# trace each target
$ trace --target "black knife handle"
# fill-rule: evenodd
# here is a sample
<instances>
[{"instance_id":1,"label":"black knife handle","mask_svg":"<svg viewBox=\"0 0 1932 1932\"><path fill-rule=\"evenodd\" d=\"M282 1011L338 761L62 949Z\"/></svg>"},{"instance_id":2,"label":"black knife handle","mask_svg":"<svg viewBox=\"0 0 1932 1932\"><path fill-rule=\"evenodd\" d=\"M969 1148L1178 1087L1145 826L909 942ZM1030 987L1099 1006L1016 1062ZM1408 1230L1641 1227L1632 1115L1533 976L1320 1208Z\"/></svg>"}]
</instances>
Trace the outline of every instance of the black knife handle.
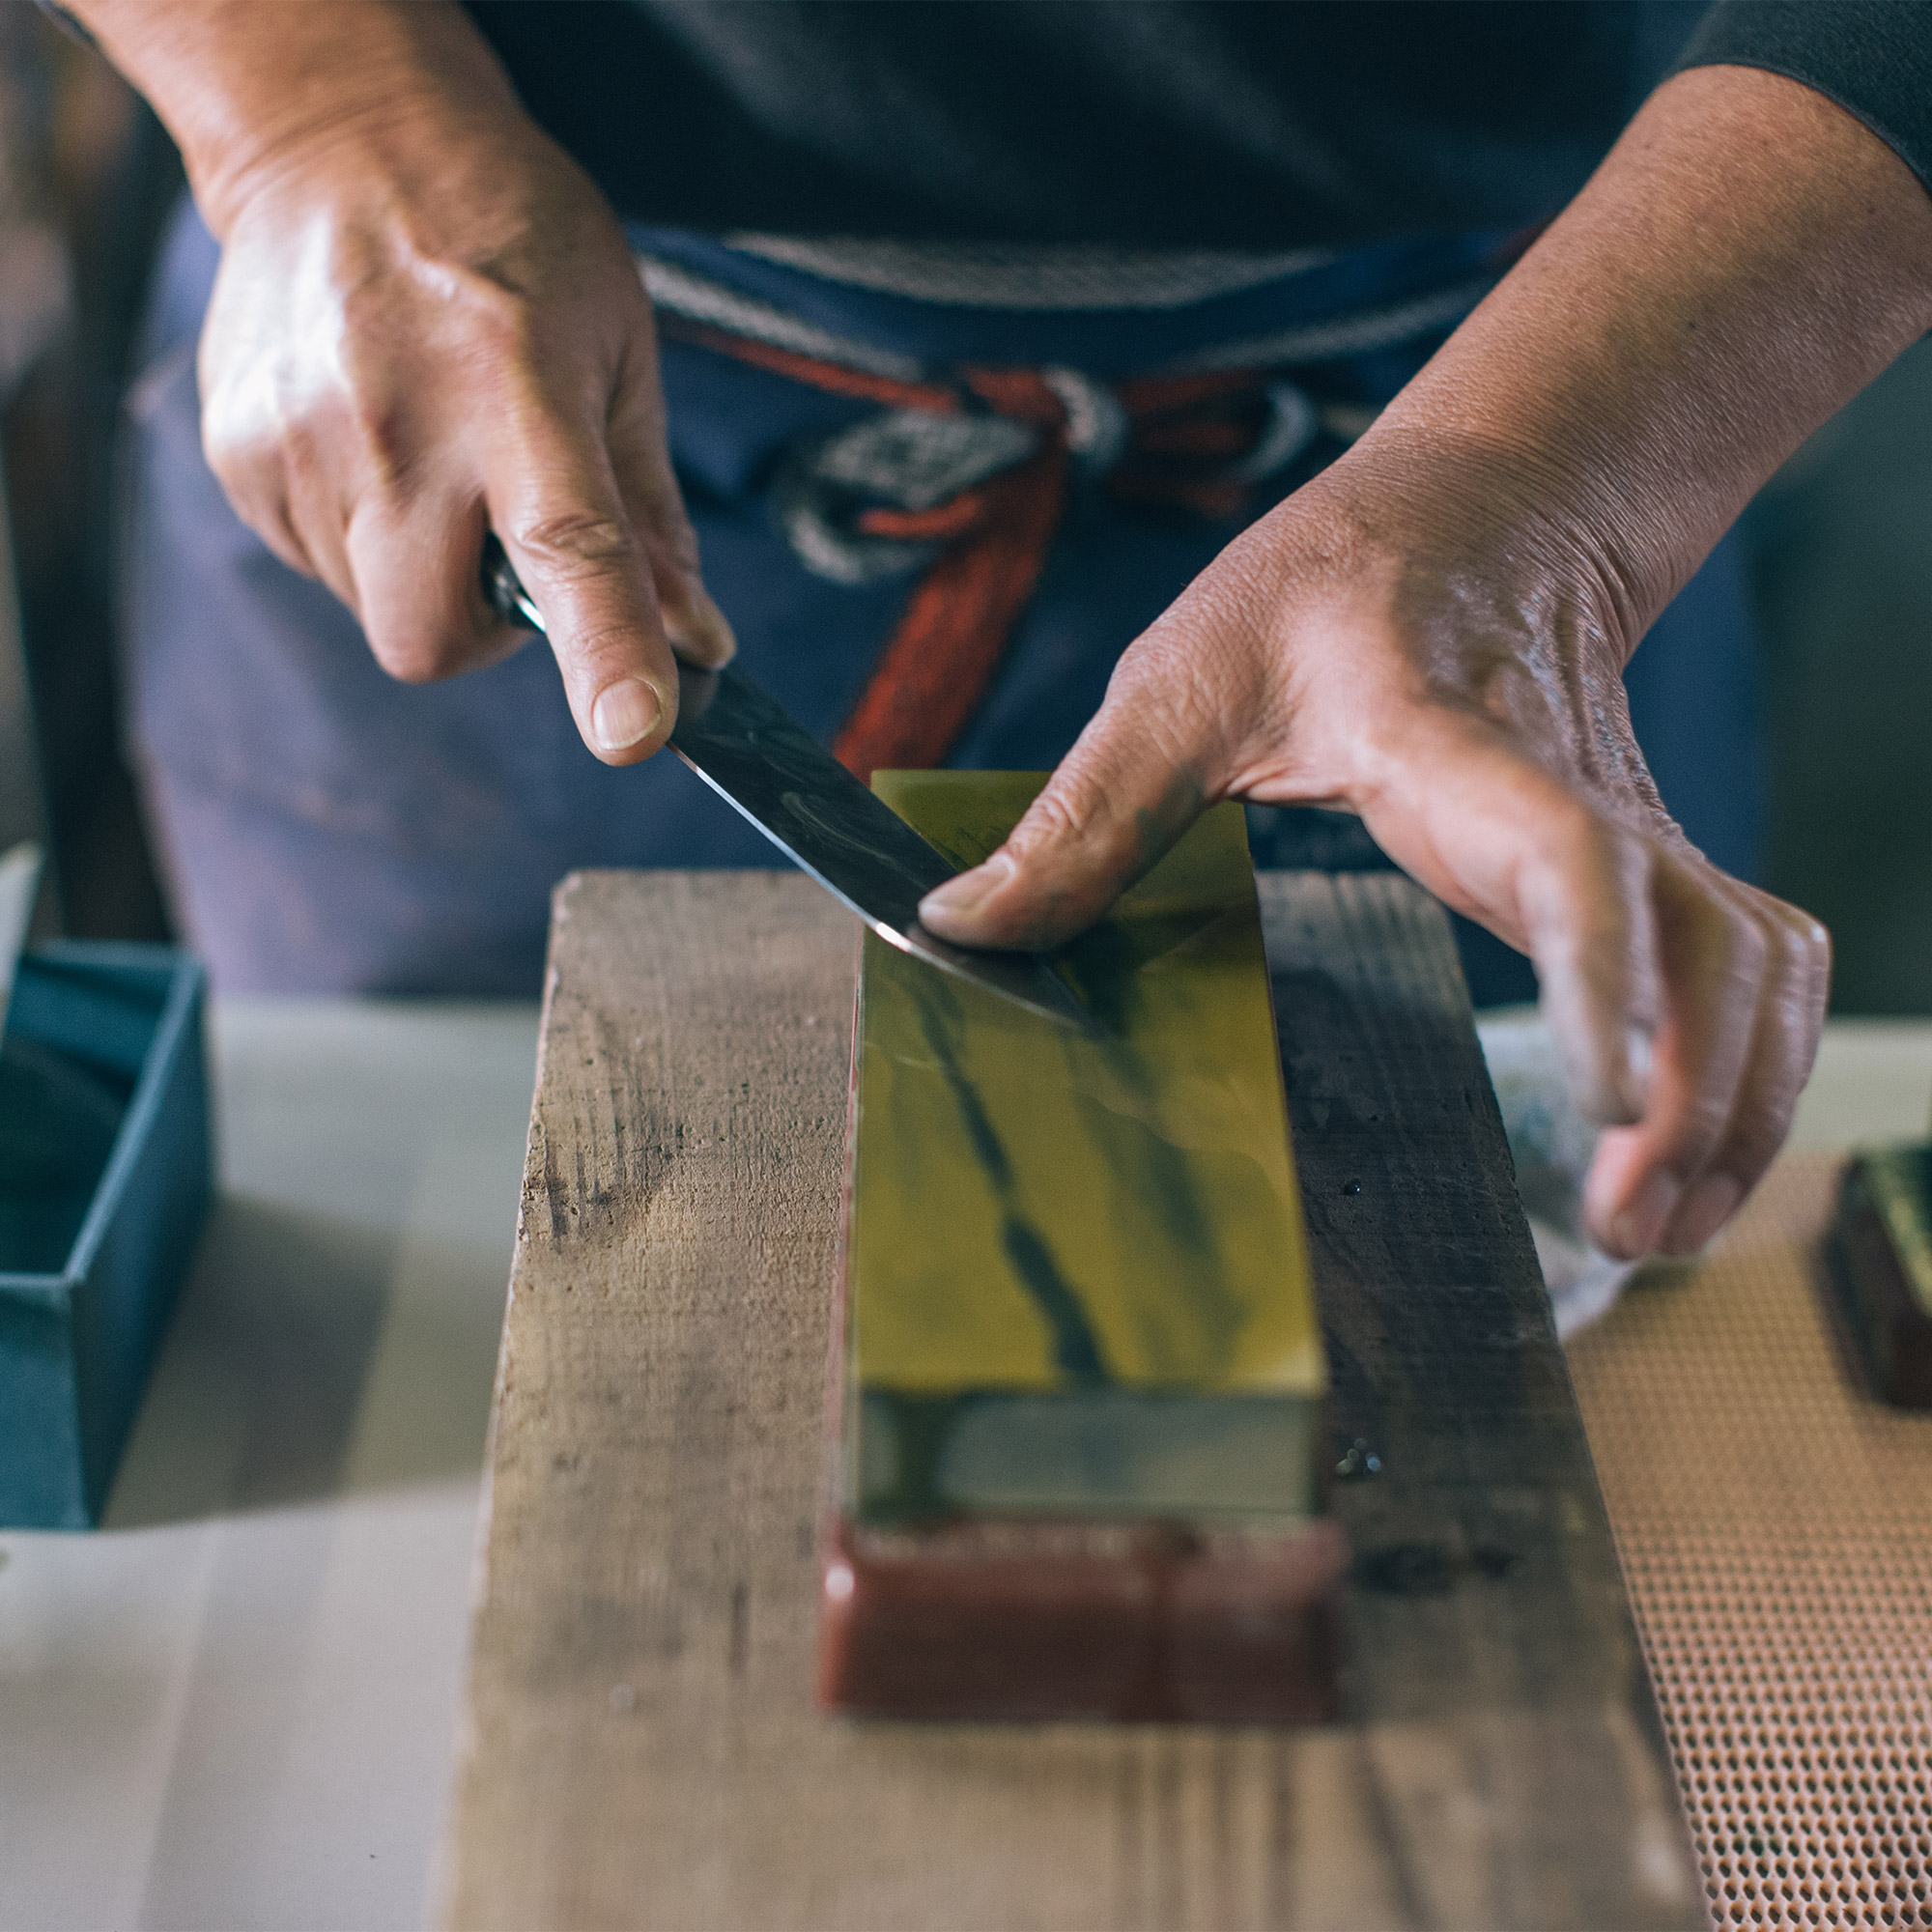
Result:
<instances>
[{"instance_id":1,"label":"black knife handle","mask_svg":"<svg viewBox=\"0 0 1932 1932\"><path fill-rule=\"evenodd\" d=\"M481 560L481 586L486 601L493 610L509 624L548 635L542 614L521 582L499 539L492 529L484 537Z\"/></svg>"}]
</instances>

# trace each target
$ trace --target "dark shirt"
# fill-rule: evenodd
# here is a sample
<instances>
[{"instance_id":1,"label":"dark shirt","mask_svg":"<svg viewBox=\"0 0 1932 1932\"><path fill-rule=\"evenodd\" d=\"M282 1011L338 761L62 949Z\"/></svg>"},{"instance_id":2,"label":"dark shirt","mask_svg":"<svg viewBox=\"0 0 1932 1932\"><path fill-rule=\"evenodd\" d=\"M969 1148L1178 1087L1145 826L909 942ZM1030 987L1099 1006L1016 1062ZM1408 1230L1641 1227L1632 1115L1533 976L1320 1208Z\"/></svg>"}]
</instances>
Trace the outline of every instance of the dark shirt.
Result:
<instances>
[{"instance_id":1,"label":"dark shirt","mask_svg":"<svg viewBox=\"0 0 1932 1932\"><path fill-rule=\"evenodd\" d=\"M1809 83L1866 122L1926 180L1932 161L1932 7L1919 0L1431 0L1352 4L1340 0L474 0L471 9L537 119L578 156L627 218L704 231L1254 249L1347 245L1433 230L1511 228L1548 218L1574 195L1647 95L1679 65L1757 65Z\"/></svg>"}]
</instances>

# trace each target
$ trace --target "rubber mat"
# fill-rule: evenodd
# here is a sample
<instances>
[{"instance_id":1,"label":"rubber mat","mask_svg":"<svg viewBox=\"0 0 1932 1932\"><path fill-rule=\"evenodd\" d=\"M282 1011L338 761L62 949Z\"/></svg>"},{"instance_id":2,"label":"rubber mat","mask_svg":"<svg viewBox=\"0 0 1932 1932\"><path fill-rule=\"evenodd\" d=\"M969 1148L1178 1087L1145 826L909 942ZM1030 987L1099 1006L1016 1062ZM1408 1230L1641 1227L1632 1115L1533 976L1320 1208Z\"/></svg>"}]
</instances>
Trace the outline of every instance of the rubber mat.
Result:
<instances>
[{"instance_id":1,"label":"rubber mat","mask_svg":"<svg viewBox=\"0 0 1932 1932\"><path fill-rule=\"evenodd\" d=\"M1697 1266L1636 1279L1608 1318L1570 1345L1571 1367L1656 1689L1715 1925L1725 1926L1932 1926L1932 1418L1892 1411L1862 1392L1819 1289L1817 1250L1836 1184L1835 1161L1789 1155Z\"/></svg>"}]
</instances>

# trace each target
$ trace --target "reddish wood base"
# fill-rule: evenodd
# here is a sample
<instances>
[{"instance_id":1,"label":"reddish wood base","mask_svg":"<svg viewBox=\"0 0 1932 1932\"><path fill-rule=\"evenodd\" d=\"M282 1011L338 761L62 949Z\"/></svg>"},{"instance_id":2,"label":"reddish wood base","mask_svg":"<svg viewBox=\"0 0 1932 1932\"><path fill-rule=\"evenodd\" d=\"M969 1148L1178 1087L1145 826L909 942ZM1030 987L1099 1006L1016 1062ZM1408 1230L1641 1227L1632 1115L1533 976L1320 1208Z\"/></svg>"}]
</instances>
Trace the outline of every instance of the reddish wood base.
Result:
<instances>
[{"instance_id":1,"label":"reddish wood base","mask_svg":"<svg viewBox=\"0 0 1932 1932\"><path fill-rule=\"evenodd\" d=\"M839 1520L823 1542L818 1695L822 1707L861 1715L927 1719L1155 1720L1286 1724L1324 1722L1336 1716L1332 1599L1345 1568L1346 1545L1338 1524L1322 1519L1291 1535L1195 1531L1174 1524L967 1520L911 1532L867 1530Z\"/></svg>"}]
</instances>

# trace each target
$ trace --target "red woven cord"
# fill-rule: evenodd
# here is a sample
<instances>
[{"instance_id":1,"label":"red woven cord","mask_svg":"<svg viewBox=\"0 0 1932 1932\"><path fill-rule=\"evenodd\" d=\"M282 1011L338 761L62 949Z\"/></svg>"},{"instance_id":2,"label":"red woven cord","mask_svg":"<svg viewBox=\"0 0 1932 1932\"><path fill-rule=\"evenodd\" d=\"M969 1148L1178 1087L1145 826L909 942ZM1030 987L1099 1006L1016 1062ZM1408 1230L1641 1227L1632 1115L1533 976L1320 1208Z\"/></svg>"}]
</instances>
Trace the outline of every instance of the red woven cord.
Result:
<instances>
[{"instance_id":1,"label":"red woven cord","mask_svg":"<svg viewBox=\"0 0 1932 1932\"><path fill-rule=\"evenodd\" d=\"M661 316L658 330L666 338L707 349L822 391L936 413L955 413L961 408L956 392L943 384L903 381L858 370L706 326Z\"/></svg>"},{"instance_id":2,"label":"red woven cord","mask_svg":"<svg viewBox=\"0 0 1932 1932\"><path fill-rule=\"evenodd\" d=\"M1012 626L1032 594L1065 505L1067 463L1060 401L1033 371L968 372L969 384L1004 413L1041 424L1045 433L1036 455L979 488L984 505L974 526L928 569L916 587L834 747L835 754L864 781L879 768L929 768L945 760L979 707L1002 661Z\"/></svg>"},{"instance_id":3,"label":"red woven cord","mask_svg":"<svg viewBox=\"0 0 1932 1932\"><path fill-rule=\"evenodd\" d=\"M985 492L977 488L927 510L915 511L877 506L862 511L856 520L859 529L866 534L911 540L953 539L970 533L982 522L988 506Z\"/></svg>"},{"instance_id":4,"label":"red woven cord","mask_svg":"<svg viewBox=\"0 0 1932 1932\"><path fill-rule=\"evenodd\" d=\"M942 541L949 546L920 579L834 746L835 753L864 781L877 769L936 767L950 754L986 695L1003 660L1013 625L1033 594L1065 505L1068 470L1064 403L1034 369L962 370L963 385L1001 414L1037 425L1043 432L1037 451L1025 462L946 503L919 513L875 506L861 513L859 526L869 534ZM1247 499L1247 486L1198 472L1203 459L1224 459L1252 444L1254 430L1239 416L1262 392L1264 379L1250 371L1130 379L1116 390L1133 424L1129 452L1109 485L1123 499L1177 506L1212 518L1234 516ZM709 327L666 318L663 333L827 392L937 413L957 413L962 398L946 384L883 378Z\"/></svg>"}]
</instances>

